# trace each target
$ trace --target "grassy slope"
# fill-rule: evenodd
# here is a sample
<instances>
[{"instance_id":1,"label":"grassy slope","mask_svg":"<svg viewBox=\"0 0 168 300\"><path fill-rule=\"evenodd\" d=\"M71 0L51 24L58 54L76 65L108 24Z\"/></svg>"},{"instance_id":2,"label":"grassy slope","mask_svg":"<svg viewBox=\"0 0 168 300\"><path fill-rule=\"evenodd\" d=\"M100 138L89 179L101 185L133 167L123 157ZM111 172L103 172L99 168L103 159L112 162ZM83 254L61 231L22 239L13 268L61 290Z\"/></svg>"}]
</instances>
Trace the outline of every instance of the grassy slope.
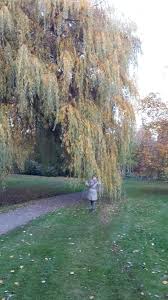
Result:
<instances>
[{"instance_id":1,"label":"grassy slope","mask_svg":"<svg viewBox=\"0 0 168 300\"><path fill-rule=\"evenodd\" d=\"M52 177L29 176L19 175L14 175L7 178L6 184L7 186L5 191L0 191L0 205L4 206L23 203L28 201L35 200L41 198L49 197L61 194L69 193L77 191L80 191L81 187L77 180L67 178L57 177L58 178Z\"/></svg>"},{"instance_id":2,"label":"grassy slope","mask_svg":"<svg viewBox=\"0 0 168 300\"><path fill-rule=\"evenodd\" d=\"M164 184L147 184L130 181L125 184L129 199L123 206L119 213L113 215L110 223L105 225L100 222L100 210L95 214L91 214L83 207L61 211L35 221L30 225L9 234L0 239L0 280L4 280L0 287L0 298L7 294L14 293L12 299L25 300L42 300L51 299L64 300L68 299L75 300L88 299L92 296L99 300L112 300L167 299L168 287L161 282L168 280L167 258L168 248L168 239L167 230L168 220L167 216L168 210L168 186ZM11 274L11 270L16 271ZM15 285L18 281L19 286Z\"/></svg>"}]
</instances>

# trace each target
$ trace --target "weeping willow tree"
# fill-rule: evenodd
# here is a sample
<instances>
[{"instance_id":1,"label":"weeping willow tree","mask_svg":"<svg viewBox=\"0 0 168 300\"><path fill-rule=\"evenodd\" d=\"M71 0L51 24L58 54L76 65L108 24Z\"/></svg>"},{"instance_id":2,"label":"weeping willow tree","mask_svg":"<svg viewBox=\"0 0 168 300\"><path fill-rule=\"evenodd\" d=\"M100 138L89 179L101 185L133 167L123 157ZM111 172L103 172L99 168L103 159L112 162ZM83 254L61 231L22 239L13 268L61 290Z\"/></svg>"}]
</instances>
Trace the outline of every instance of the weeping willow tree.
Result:
<instances>
[{"instance_id":1,"label":"weeping willow tree","mask_svg":"<svg viewBox=\"0 0 168 300\"><path fill-rule=\"evenodd\" d=\"M130 24L122 23L110 11L94 2L87 0L1 0L0 5L0 130L1 174L5 174L10 167L13 160L20 164L25 161L26 156L31 153L36 142L37 131L39 127L46 128L59 137L62 151L66 158L66 162L69 173L81 178L87 177L95 173L102 179L106 191L115 197L120 189L120 167L129 148L130 135L134 120L134 114L130 99L136 96L136 89L133 81L129 74L130 66L136 64L137 54L139 50L139 41L136 37L134 28Z\"/></svg>"}]
</instances>

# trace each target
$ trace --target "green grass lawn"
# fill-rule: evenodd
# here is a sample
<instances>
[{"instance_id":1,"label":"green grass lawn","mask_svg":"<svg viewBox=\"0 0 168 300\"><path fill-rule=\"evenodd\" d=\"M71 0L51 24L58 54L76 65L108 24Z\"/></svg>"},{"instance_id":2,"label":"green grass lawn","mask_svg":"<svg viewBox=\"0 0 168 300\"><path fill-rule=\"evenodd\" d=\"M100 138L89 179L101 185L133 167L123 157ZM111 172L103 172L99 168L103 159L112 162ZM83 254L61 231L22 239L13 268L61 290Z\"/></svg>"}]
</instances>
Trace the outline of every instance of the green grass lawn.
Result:
<instances>
[{"instance_id":1,"label":"green grass lawn","mask_svg":"<svg viewBox=\"0 0 168 300\"><path fill-rule=\"evenodd\" d=\"M128 200L123 203L122 207L107 218L107 222L102 222L102 206L95 214L89 213L85 206L61 210L33 222L29 225L0 238L0 298L8 299L9 294L14 296L10 299L27 300L79 300L83 299L110 300L133 300L168 299L168 204L168 185L159 183L153 184L131 181L126 181L125 186Z\"/></svg>"},{"instance_id":2,"label":"green grass lawn","mask_svg":"<svg viewBox=\"0 0 168 300\"><path fill-rule=\"evenodd\" d=\"M23 175L13 175L6 178L6 190L0 190L0 206L5 206L27 202L29 201L47 197L51 197L56 195L76 192L81 190L82 185L77 180L68 178L58 177L57 178L53 177L28 176L27 176ZM0 208L0 211L4 210L4 208Z\"/></svg>"}]
</instances>

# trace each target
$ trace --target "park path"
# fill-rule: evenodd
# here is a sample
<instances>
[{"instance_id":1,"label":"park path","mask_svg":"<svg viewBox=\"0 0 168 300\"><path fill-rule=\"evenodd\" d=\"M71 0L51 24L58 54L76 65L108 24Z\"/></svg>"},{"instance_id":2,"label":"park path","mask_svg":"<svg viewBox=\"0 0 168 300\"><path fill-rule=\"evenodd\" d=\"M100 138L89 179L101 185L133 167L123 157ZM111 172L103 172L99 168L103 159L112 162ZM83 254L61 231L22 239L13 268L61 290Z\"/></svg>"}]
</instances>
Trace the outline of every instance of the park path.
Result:
<instances>
[{"instance_id":1,"label":"park path","mask_svg":"<svg viewBox=\"0 0 168 300\"><path fill-rule=\"evenodd\" d=\"M61 208L68 207L72 206L82 201L82 194L80 193L73 193L75 194L61 195L50 198L43 199L31 202L31 205L30 203L26 204L26 206L15 209L5 213L0 213L0 235L6 234L7 233L12 230L24 225L37 218L48 213L53 212Z\"/></svg>"}]
</instances>

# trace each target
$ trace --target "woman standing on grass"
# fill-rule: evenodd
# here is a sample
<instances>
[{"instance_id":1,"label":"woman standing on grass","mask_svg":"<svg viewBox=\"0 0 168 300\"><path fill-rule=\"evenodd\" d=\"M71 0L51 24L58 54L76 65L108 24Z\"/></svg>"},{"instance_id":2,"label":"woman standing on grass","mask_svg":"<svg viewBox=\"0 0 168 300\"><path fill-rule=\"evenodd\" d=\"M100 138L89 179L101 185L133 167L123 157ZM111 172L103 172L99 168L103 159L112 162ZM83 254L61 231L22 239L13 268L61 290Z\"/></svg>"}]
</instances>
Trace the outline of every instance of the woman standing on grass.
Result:
<instances>
[{"instance_id":1,"label":"woman standing on grass","mask_svg":"<svg viewBox=\"0 0 168 300\"><path fill-rule=\"evenodd\" d=\"M99 184L98 180L96 176L93 176L92 179L86 182L86 186L88 187L87 198L90 202L91 206L91 210L94 211L96 208L96 202L98 199L98 195L97 191Z\"/></svg>"}]
</instances>

